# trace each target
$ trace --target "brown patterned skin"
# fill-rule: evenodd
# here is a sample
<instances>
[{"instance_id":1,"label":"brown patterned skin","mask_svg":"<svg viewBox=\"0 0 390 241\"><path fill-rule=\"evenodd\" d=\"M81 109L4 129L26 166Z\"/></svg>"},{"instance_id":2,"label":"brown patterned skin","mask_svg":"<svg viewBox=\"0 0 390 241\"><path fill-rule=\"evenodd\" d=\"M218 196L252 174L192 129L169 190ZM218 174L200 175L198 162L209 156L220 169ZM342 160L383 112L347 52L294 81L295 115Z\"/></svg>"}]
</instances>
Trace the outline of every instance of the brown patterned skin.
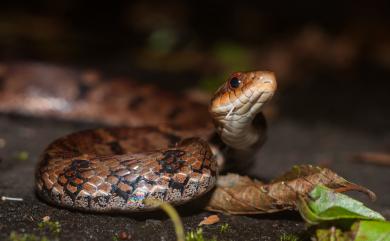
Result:
<instances>
[{"instance_id":1,"label":"brown patterned skin","mask_svg":"<svg viewBox=\"0 0 390 241\"><path fill-rule=\"evenodd\" d=\"M53 142L45 151L36 173L36 185L38 193L42 198L54 204L69 208L93 211L141 211L154 210L155 206L145 204L145 200L149 198L174 204L181 204L197 197L209 191L215 185L217 173L217 166L207 143L199 138L189 138L176 142L181 138L155 128L149 127L139 127L137 128L112 128L89 130L71 134ZM156 151L162 145L167 147Z\"/></svg>"},{"instance_id":2,"label":"brown patterned skin","mask_svg":"<svg viewBox=\"0 0 390 241\"><path fill-rule=\"evenodd\" d=\"M255 120L263 120L261 108L272 96L276 88L275 76L270 72L259 71L234 73L216 93L209 107L195 103L177 94L173 95L151 86L143 85L124 79L108 79L96 72L84 72L62 67L33 63L23 63L10 65L0 65L0 112L14 112L24 114L104 123L110 125L123 125L132 127L113 127L77 132L54 141L44 151L36 172L36 187L38 195L48 202L60 206L79 210L104 212L117 211L145 211L155 209L155 204L147 204L146 199L154 199L175 204L181 204L204 194L215 185L218 171L216 159L224 159L228 161L232 158L244 157L244 163L264 139L264 124ZM220 137L220 141L214 133L213 123Z\"/></svg>"},{"instance_id":3,"label":"brown patterned skin","mask_svg":"<svg viewBox=\"0 0 390 241\"><path fill-rule=\"evenodd\" d=\"M94 70L81 70L43 63L27 62L28 63L0 64L0 112L7 113L16 113L41 117L50 117L71 120L103 123L114 126L140 126L149 125L153 126L166 124L187 130L202 129L213 133L213 125L206 106L201 104L190 101L181 94L164 91L157 87L133 81L127 78L112 78Z\"/></svg>"}]
</instances>

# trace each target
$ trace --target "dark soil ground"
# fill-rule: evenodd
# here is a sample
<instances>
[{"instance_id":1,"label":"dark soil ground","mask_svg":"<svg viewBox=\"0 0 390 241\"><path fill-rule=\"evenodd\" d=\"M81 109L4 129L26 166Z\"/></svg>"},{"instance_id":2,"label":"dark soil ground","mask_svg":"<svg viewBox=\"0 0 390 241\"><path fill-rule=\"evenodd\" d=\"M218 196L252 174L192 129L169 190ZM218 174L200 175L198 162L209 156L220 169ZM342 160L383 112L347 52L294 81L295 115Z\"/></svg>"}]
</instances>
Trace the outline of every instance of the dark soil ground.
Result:
<instances>
[{"instance_id":1,"label":"dark soil ground","mask_svg":"<svg viewBox=\"0 0 390 241\"><path fill-rule=\"evenodd\" d=\"M297 163L309 163L327 166L345 178L369 188L377 194L378 200L374 203L369 202L367 198L359 194L355 196L376 210L380 211L385 217L390 218L390 167L358 163L351 161L353 155L365 151L386 151L390 147L389 116L388 105L381 100L388 94L378 86L378 94L373 94L363 106L355 106L356 102L347 95L362 98L359 91L363 92L364 88L352 91L341 88L326 104L319 96L326 97L319 92L327 92L326 86L316 90L309 89L291 90L289 95L280 94L281 116L270 123L268 141L259 153L255 167L247 173L266 181L278 175ZM61 209L47 205L36 197L33 187L34 169L40 154L46 145L54 139L70 132L91 127L93 125L1 115L0 120L0 138L5 141L5 146L0 148L0 195L23 198L23 202L0 201L0 240L7 240L11 232L41 234L37 225L46 215L61 224L60 240L110 240L121 231L125 231L131 236L130 240L176 240L172 223L164 214L112 215L82 213ZM219 240L279 240L282 234L298 234L305 231L305 225L296 212L282 212L284 213L250 216L238 216L220 215L221 221L217 224L202 228L207 239L214 236ZM180 210L186 231L195 230L199 222L211 213L193 208L192 203ZM29 154L27 159L17 158L23 150ZM226 232L220 233L221 225L230 224Z\"/></svg>"}]
</instances>

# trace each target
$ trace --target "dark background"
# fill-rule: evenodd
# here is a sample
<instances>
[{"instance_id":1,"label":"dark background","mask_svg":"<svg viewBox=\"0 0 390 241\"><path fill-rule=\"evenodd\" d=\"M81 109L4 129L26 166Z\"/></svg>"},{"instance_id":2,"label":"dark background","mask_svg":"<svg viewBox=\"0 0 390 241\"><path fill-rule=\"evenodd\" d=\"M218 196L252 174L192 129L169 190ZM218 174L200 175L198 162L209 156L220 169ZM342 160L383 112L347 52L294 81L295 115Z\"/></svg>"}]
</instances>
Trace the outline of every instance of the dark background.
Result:
<instances>
[{"instance_id":1,"label":"dark background","mask_svg":"<svg viewBox=\"0 0 390 241\"><path fill-rule=\"evenodd\" d=\"M389 114L388 107L389 72L390 66L389 1L346 1L317 3L312 1L287 2L279 1L238 1L234 2L218 1L118 1L113 2L83 1L63 1L10 2L1 4L0 15L0 58L4 60L35 60L81 67L96 67L110 71L135 75L141 80L162 83L167 86L173 83L181 88L196 85L212 91L232 71L254 69L269 69L276 72L280 88L280 114L316 122L326 120L349 127L351 123L361 128L370 123L369 128L382 130L387 125Z\"/></svg>"},{"instance_id":2,"label":"dark background","mask_svg":"<svg viewBox=\"0 0 390 241\"><path fill-rule=\"evenodd\" d=\"M378 202L369 205L390 218L389 167L352 162L353 156L365 151L389 153L390 149L390 31L389 1L294 1L212 1L76 1L56 0L58 1L4 2L0 3L0 61L5 62L34 61L80 68L97 68L113 75L125 75L134 77L141 82L152 82L164 88L176 90L200 89L210 93L233 71L257 69L269 69L277 74L279 90L266 112L270 125L268 141L258 156L257 163L249 174L268 180L280 174L293 164L308 163L327 166L354 182L367 186L378 194ZM0 149L1 168L0 195L23 197L24 203L0 202L0 240L6 239L11 231L40 234L36 224L47 214L62 224L61 240L108 240L122 230L129 232L135 240L173 240L174 234L170 221L165 218L143 217L133 218L76 213L48 206L37 199L32 191L34 166L43 148L53 139L73 131L90 127L86 125L2 115L0 121L0 138L7 140L7 145ZM207 237L217 236L219 240L278 240L283 233L302 233L304 226L298 215L289 213L280 215L238 216L221 215L221 223L204 228ZM183 214L186 230L193 229L209 213L200 211L193 214ZM218 225L229 222L230 231L220 235ZM27 162L14 157L21 151L26 151L30 154Z\"/></svg>"}]
</instances>

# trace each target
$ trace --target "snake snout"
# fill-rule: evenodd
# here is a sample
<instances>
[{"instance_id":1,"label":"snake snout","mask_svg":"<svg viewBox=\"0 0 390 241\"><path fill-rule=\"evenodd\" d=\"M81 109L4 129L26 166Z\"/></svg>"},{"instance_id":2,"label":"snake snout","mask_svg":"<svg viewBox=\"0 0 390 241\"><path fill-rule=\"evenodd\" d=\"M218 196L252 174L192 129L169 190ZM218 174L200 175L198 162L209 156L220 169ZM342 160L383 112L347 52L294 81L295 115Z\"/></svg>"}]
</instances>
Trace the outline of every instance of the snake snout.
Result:
<instances>
[{"instance_id":1,"label":"snake snout","mask_svg":"<svg viewBox=\"0 0 390 241\"><path fill-rule=\"evenodd\" d=\"M276 77L275 76L273 72L267 71L256 71L255 74L256 82L258 86L258 88L265 92L275 92L277 87Z\"/></svg>"}]
</instances>

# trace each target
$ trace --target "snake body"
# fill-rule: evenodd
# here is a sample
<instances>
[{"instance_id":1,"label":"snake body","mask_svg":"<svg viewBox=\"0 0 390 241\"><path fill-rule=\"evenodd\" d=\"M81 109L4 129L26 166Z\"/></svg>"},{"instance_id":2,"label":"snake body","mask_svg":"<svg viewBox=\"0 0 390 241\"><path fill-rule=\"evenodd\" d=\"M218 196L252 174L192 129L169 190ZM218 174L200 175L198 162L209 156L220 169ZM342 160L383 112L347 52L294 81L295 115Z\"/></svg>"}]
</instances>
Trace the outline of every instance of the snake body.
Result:
<instances>
[{"instance_id":1,"label":"snake body","mask_svg":"<svg viewBox=\"0 0 390 241\"><path fill-rule=\"evenodd\" d=\"M233 153L224 151L211 140L214 131L210 127L212 122L223 143L236 153L251 153L263 139L264 131L255 124L262 107L272 96L276 89L275 76L270 72L262 71L242 72L234 73L217 91L212 99L207 113L207 109L175 95L154 96L153 101L146 98L158 90L148 87L140 87L124 81L101 82L95 78L88 91L80 98L76 93L54 97L36 93L26 86L24 77L38 81L47 78L69 75L73 78L66 78L65 84L74 83L70 81L81 74L58 69L50 70L62 72L48 75L25 73L37 71L37 67L28 69L25 65L19 72L14 70L14 75L5 75L20 81L19 85L3 79L3 87L0 91L0 99L9 101L0 105L0 111L8 112L23 108L23 114L35 108L39 115L49 116L54 114L69 119L78 119L79 112L88 111L85 115L87 120L95 121L99 116L118 113L119 117L111 117L99 121L114 125L128 125L132 127L114 127L89 130L74 133L53 141L44 151L36 172L36 186L37 194L46 201L55 205L80 210L105 212L116 211L144 211L156 209L156 204L144 201L151 199L177 204L185 203L204 194L214 187L218 173L216 155ZM113 100L107 100L110 104L105 103L108 92L115 90L114 85L120 86ZM20 105L27 100L39 101L47 106L31 105ZM142 98L145 105L138 106L138 110L133 107L137 105L134 95ZM53 106L53 97L58 99L62 105ZM134 118L133 114L138 114L144 110L144 114ZM145 90L137 93L133 88ZM148 115L157 117L148 119ZM141 116L146 119L142 123Z\"/></svg>"}]
</instances>

